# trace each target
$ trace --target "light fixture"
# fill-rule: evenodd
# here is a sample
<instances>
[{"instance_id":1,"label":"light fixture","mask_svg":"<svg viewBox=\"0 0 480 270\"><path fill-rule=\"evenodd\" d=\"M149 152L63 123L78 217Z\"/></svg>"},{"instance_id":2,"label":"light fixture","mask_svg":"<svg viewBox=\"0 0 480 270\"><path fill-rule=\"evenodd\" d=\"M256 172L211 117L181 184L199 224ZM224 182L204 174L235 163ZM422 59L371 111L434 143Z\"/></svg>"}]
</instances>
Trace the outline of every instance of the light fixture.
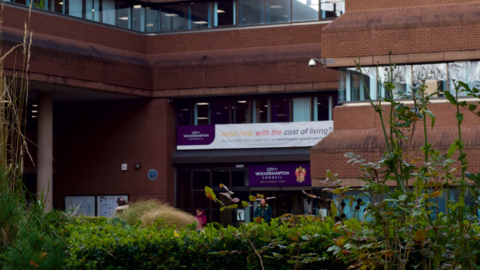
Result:
<instances>
[{"instance_id":1,"label":"light fixture","mask_svg":"<svg viewBox=\"0 0 480 270\"><path fill-rule=\"evenodd\" d=\"M271 5L270 8L273 9L279 9L284 7L280 5L279 5Z\"/></svg>"},{"instance_id":2,"label":"light fixture","mask_svg":"<svg viewBox=\"0 0 480 270\"><path fill-rule=\"evenodd\" d=\"M62 5L63 5L63 2L60 2L57 4Z\"/></svg>"},{"instance_id":3,"label":"light fixture","mask_svg":"<svg viewBox=\"0 0 480 270\"><path fill-rule=\"evenodd\" d=\"M189 111L189 109L182 109L182 111Z\"/></svg>"},{"instance_id":4,"label":"light fixture","mask_svg":"<svg viewBox=\"0 0 480 270\"><path fill-rule=\"evenodd\" d=\"M236 101L239 103L246 103L248 101L242 100L240 101Z\"/></svg>"},{"instance_id":5,"label":"light fixture","mask_svg":"<svg viewBox=\"0 0 480 270\"><path fill-rule=\"evenodd\" d=\"M268 107L268 105L264 105L264 107Z\"/></svg>"},{"instance_id":6,"label":"light fixture","mask_svg":"<svg viewBox=\"0 0 480 270\"><path fill-rule=\"evenodd\" d=\"M180 16L178 14L172 13L168 13L164 15L167 17L171 17Z\"/></svg>"},{"instance_id":7,"label":"light fixture","mask_svg":"<svg viewBox=\"0 0 480 270\"><path fill-rule=\"evenodd\" d=\"M130 18L126 17L119 17L120 20L127 20Z\"/></svg>"},{"instance_id":8,"label":"light fixture","mask_svg":"<svg viewBox=\"0 0 480 270\"><path fill-rule=\"evenodd\" d=\"M265 111L260 111L260 113L263 113Z\"/></svg>"},{"instance_id":9,"label":"light fixture","mask_svg":"<svg viewBox=\"0 0 480 270\"><path fill-rule=\"evenodd\" d=\"M32 118L37 118L37 116L36 115L32 115Z\"/></svg>"},{"instance_id":10,"label":"light fixture","mask_svg":"<svg viewBox=\"0 0 480 270\"><path fill-rule=\"evenodd\" d=\"M134 9L138 9L142 7L141 5L134 5L134 7L133 5Z\"/></svg>"},{"instance_id":11,"label":"light fixture","mask_svg":"<svg viewBox=\"0 0 480 270\"><path fill-rule=\"evenodd\" d=\"M223 10L218 9L217 12L218 13L225 13L225 11Z\"/></svg>"},{"instance_id":12,"label":"light fixture","mask_svg":"<svg viewBox=\"0 0 480 270\"><path fill-rule=\"evenodd\" d=\"M208 24L208 22L204 21L195 21L192 23L199 24Z\"/></svg>"},{"instance_id":13,"label":"light fixture","mask_svg":"<svg viewBox=\"0 0 480 270\"><path fill-rule=\"evenodd\" d=\"M37 110L32 110L32 113L37 113Z\"/></svg>"},{"instance_id":14,"label":"light fixture","mask_svg":"<svg viewBox=\"0 0 480 270\"><path fill-rule=\"evenodd\" d=\"M204 103L206 102L202 103L198 103L196 104L201 106L204 105L209 105L209 103Z\"/></svg>"},{"instance_id":15,"label":"light fixture","mask_svg":"<svg viewBox=\"0 0 480 270\"><path fill-rule=\"evenodd\" d=\"M152 23L150 24L146 24L147 27L153 27L155 25Z\"/></svg>"},{"instance_id":16,"label":"light fixture","mask_svg":"<svg viewBox=\"0 0 480 270\"><path fill-rule=\"evenodd\" d=\"M321 103L318 103L318 105L321 105Z\"/></svg>"},{"instance_id":17,"label":"light fixture","mask_svg":"<svg viewBox=\"0 0 480 270\"><path fill-rule=\"evenodd\" d=\"M36 104L32 104L32 107L38 107L38 105Z\"/></svg>"},{"instance_id":18,"label":"light fixture","mask_svg":"<svg viewBox=\"0 0 480 270\"><path fill-rule=\"evenodd\" d=\"M96 10L92 9L92 13L96 12L94 11Z\"/></svg>"},{"instance_id":19,"label":"light fixture","mask_svg":"<svg viewBox=\"0 0 480 270\"><path fill-rule=\"evenodd\" d=\"M208 117L197 117L198 120L208 120Z\"/></svg>"}]
</instances>

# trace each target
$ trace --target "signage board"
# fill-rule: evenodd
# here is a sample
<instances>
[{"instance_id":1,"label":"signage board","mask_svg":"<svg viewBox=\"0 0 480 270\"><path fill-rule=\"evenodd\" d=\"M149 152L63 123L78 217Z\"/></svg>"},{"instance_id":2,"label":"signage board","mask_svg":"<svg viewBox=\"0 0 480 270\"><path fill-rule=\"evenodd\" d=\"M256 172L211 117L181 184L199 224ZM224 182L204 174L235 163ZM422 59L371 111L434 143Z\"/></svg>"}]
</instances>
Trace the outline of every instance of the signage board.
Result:
<instances>
[{"instance_id":1,"label":"signage board","mask_svg":"<svg viewBox=\"0 0 480 270\"><path fill-rule=\"evenodd\" d=\"M270 123L248 124L205 125L189 126L178 126L177 131L177 150L183 150L212 149L235 149L258 148L297 147L309 147L313 146L333 131L333 121L312 121L310 122Z\"/></svg>"},{"instance_id":2,"label":"signage board","mask_svg":"<svg viewBox=\"0 0 480 270\"><path fill-rule=\"evenodd\" d=\"M310 164L269 164L249 165L248 172L249 170L249 186L254 187L277 186L311 186L311 179Z\"/></svg>"}]
</instances>

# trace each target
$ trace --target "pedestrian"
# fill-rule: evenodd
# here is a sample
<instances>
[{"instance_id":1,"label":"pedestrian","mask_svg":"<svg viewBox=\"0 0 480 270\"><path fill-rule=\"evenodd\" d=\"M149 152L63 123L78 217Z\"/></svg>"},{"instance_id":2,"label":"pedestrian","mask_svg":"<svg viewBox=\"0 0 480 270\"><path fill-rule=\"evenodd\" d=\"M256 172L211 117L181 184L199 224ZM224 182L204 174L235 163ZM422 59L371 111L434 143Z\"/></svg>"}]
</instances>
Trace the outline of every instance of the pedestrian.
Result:
<instances>
[{"instance_id":1,"label":"pedestrian","mask_svg":"<svg viewBox=\"0 0 480 270\"><path fill-rule=\"evenodd\" d=\"M254 214L254 218L260 217L266 222L270 222L270 221L273 216L273 212L271 207L266 203L266 199L262 199L259 206L256 208Z\"/></svg>"},{"instance_id":2,"label":"pedestrian","mask_svg":"<svg viewBox=\"0 0 480 270\"><path fill-rule=\"evenodd\" d=\"M203 230L207 223L207 218L203 211L201 209L197 209L196 212L197 226L197 230Z\"/></svg>"},{"instance_id":3,"label":"pedestrian","mask_svg":"<svg viewBox=\"0 0 480 270\"><path fill-rule=\"evenodd\" d=\"M117 216L123 213L125 209L127 209L129 206L125 200L125 199L120 197L120 198L117 199L117 208L115 210L115 215L117 215Z\"/></svg>"}]
</instances>

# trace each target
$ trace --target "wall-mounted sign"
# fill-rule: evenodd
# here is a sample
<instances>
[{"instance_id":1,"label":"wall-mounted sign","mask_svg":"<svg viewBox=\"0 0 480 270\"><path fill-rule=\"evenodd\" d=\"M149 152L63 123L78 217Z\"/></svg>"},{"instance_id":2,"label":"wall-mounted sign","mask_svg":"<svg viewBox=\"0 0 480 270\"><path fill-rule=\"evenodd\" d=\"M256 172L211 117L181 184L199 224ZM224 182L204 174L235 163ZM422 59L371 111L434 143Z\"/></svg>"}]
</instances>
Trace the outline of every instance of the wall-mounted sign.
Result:
<instances>
[{"instance_id":1,"label":"wall-mounted sign","mask_svg":"<svg viewBox=\"0 0 480 270\"><path fill-rule=\"evenodd\" d=\"M157 170L153 169L152 169L148 172L148 176L150 180L156 180L158 176L158 174Z\"/></svg>"},{"instance_id":2,"label":"wall-mounted sign","mask_svg":"<svg viewBox=\"0 0 480 270\"><path fill-rule=\"evenodd\" d=\"M263 164L259 165L249 165L248 169L249 173L249 186L253 187L266 186L311 186L311 177L310 164L268 164L266 165Z\"/></svg>"},{"instance_id":3,"label":"wall-mounted sign","mask_svg":"<svg viewBox=\"0 0 480 270\"><path fill-rule=\"evenodd\" d=\"M273 123L249 124L238 124L194 126L178 126L177 131L177 150L183 150L208 149L230 149L253 148L299 147L310 147L316 144L333 130L333 121L313 121L311 122Z\"/></svg>"}]
</instances>

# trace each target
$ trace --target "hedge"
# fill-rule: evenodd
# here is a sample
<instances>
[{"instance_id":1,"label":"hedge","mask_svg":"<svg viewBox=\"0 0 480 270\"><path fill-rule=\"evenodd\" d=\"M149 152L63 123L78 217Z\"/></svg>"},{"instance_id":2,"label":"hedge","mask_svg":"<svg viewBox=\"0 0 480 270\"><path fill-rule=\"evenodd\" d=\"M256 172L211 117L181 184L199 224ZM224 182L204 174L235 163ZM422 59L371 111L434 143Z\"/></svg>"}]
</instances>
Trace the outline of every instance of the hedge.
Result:
<instances>
[{"instance_id":1,"label":"hedge","mask_svg":"<svg viewBox=\"0 0 480 270\"><path fill-rule=\"evenodd\" d=\"M297 263L297 269L345 269L341 262L336 261L325 252L333 243L331 239L339 236L332 231L333 222L315 222L302 218L302 222L295 224L285 223L275 220L268 224L243 224L240 228L230 227L224 228L211 224L202 232L196 231L193 226L186 230L176 230L172 228L157 229L150 227L141 229L137 226L128 226L116 220L104 222L76 224L68 225L65 230L67 249L66 269L230 269L261 269L260 262L248 239L250 239L255 248L262 256L265 269L294 269Z\"/></svg>"}]
</instances>

